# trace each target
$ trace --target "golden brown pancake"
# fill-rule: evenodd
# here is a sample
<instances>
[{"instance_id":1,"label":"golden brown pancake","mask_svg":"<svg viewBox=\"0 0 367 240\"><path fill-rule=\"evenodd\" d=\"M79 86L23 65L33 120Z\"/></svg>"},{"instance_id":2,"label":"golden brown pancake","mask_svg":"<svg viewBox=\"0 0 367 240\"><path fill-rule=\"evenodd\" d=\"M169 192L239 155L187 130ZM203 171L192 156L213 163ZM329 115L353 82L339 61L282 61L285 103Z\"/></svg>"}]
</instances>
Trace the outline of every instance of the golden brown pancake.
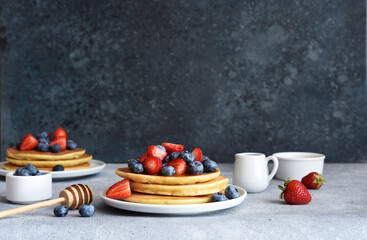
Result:
<instances>
[{"instance_id":1,"label":"golden brown pancake","mask_svg":"<svg viewBox=\"0 0 367 240\"><path fill-rule=\"evenodd\" d=\"M119 168L114 172L118 175L122 177L133 181L139 183L161 184L162 185L176 185L191 184L209 181L214 179L220 175L220 171L218 168L216 172L210 173L204 173L200 175L190 175L186 174L182 175L164 176L155 175L141 174L134 173L129 170L129 168Z\"/></svg>"},{"instance_id":2,"label":"golden brown pancake","mask_svg":"<svg viewBox=\"0 0 367 240\"><path fill-rule=\"evenodd\" d=\"M32 160L16 159L9 157L6 158L7 161L12 164L18 166L24 166L30 163L37 167L53 167L56 165L63 165L61 166L67 167L79 165L87 162L91 160L92 159L92 155L88 154L84 154L78 158L63 160Z\"/></svg>"},{"instance_id":3,"label":"golden brown pancake","mask_svg":"<svg viewBox=\"0 0 367 240\"><path fill-rule=\"evenodd\" d=\"M129 202L148 204L163 204L174 205L179 204L177 205L190 204L195 204L206 203L211 202L211 194L207 195L199 196L192 196L188 197L182 196L170 196L154 195L135 192L132 192L131 196L127 198L121 199L121 200Z\"/></svg>"},{"instance_id":4,"label":"golden brown pancake","mask_svg":"<svg viewBox=\"0 0 367 240\"><path fill-rule=\"evenodd\" d=\"M90 163L87 162L79 165L67 167L64 167L64 170L67 171L78 170L90 168ZM4 169L14 171L18 168L20 167L15 165L14 165L10 163L5 163L3 166ZM52 167L47 168L45 167L40 167L37 169L45 171L52 171Z\"/></svg>"},{"instance_id":5,"label":"golden brown pancake","mask_svg":"<svg viewBox=\"0 0 367 240\"><path fill-rule=\"evenodd\" d=\"M194 196L212 194L221 191L226 188L229 179L221 175L216 178L212 180L202 183L191 184L183 185L171 185L149 184L130 181L130 186L132 191L143 193L160 195L179 196Z\"/></svg>"},{"instance_id":6,"label":"golden brown pancake","mask_svg":"<svg viewBox=\"0 0 367 240\"><path fill-rule=\"evenodd\" d=\"M12 158L13 159L19 159L40 160L53 160L51 161L67 159L66 160L77 158L78 158L85 154L86 150L81 148L77 148L74 150L65 150L58 153L46 152L42 152L34 150L22 151L18 150L15 148L8 148L6 154L7 156Z\"/></svg>"}]
</instances>

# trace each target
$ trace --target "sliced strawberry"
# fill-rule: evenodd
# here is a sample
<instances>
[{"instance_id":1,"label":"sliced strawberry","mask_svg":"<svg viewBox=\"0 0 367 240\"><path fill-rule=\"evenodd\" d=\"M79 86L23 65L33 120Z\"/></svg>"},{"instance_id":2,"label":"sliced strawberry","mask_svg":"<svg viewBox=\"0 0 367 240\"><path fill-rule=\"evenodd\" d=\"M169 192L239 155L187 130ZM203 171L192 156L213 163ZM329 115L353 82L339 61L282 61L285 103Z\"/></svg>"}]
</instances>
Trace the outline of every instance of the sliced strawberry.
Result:
<instances>
[{"instance_id":1,"label":"sliced strawberry","mask_svg":"<svg viewBox=\"0 0 367 240\"><path fill-rule=\"evenodd\" d=\"M126 198L131 196L131 194L130 183L128 179L125 179L121 181L116 183L107 190L106 195L108 198L117 199L121 199Z\"/></svg>"},{"instance_id":2,"label":"sliced strawberry","mask_svg":"<svg viewBox=\"0 0 367 240\"><path fill-rule=\"evenodd\" d=\"M167 153L169 154L173 152L177 152L181 153L184 149L184 145L177 144L165 142L161 144L162 146L166 148Z\"/></svg>"},{"instance_id":3,"label":"sliced strawberry","mask_svg":"<svg viewBox=\"0 0 367 240\"><path fill-rule=\"evenodd\" d=\"M21 151L30 150L36 147L37 147L39 142L38 141L33 135L29 133L30 134L28 134L23 138L21 142L20 149Z\"/></svg>"},{"instance_id":4,"label":"sliced strawberry","mask_svg":"<svg viewBox=\"0 0 367 240\"><path fill-rule=\"evenodd\" d=\"M49 145L50 147L55 144L56 144L60 145L61 149L61 151L65 150L66 148L66 138L64 137L58 137L56 138L49 143Z\"/></svg>"},{"instance_id":5,"label":"sliced strawberry","mask_svg":"<svg viewBox=\"0 0 367 240\"><path fill-rule=\"evenodd\" d=\"M182 159L181 158L177 158L177 159L170 161L167 165L167 166L171 166L175 168L176 175L180 175L185 174L187 170L187 166L186 162Z\"/></svg>"},{"instance_id":6,"label":"sliced strawberry","mask_svg":"<svg viewBox=\"0 0 367 240\"><path fill-rule=\"evenodd\" d=\"M139 160L143 163L147 157L147 152L145 153L141 156L140 155Z\"/></svg>"},{"instance_id":7,"label":"sliced strawberry","mask_svg":"<svg viewBox=\"0 0 367 240\"><path fill-rule=\"evenodd\" d=\"M155 174L159 173L163 167L163 165L162 161L154 157L148 156L145 160L143 164L145 171L152 175Z\"/></svg>"},{"instance_id":8,"label":"sliced strawberry","mask_svg":"<svg viewBox=\"0 0 367 240\"><path fill-rule=\"evenodd\" d=\"M63 137L65 137L67 139L68 137L66 131L62 128L61 127L57 129L54 134L54 138Z\"/></svg>"},{"instance_id":9,"label":"sliced strawberry","mask_svg":"<svg viewBox=\"0 0 367 240\"><path fill-rule=\"evenodd\" d=\"M195 160L201 162L203 162L203 156L202 152L200 148L196 148L191 152L196 156Z\"/></svg>"},{"instance_id":10,"label":"sliced strawberry","mask_svg":"<svg viewBox=\"0 0 367 240\"><path fill-rule=\"evenodd\" d=\"M162 161L166 158L168 154L167 153L167 152L161 149L154 145L150 145L152 146L149 146L147 152L147 156L155 157L156 158Z\"/></svg>"},{"instance_id":11,"label":"sliced strawberry","mask_svg":"<svg viewBox=\"0 0 367 240\"><path fill-rule=\"evenodd\" d=\"M49 138L52 139L53 139L53 134L52 133L48 133Z\"/></svg>"}]
</instances>

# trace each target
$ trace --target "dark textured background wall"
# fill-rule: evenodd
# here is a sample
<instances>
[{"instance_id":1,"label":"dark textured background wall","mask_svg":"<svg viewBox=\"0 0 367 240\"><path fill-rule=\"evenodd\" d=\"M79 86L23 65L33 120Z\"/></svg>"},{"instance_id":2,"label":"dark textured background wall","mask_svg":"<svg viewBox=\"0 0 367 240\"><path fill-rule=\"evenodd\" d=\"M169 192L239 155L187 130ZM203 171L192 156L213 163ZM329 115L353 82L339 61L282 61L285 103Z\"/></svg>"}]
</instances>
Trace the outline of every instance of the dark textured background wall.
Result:
<instances>
[{"instance_id":1,"label":"dark textured background wall","mask_svg":"<svg viewBox=\"0 0 367 240\"><path fill-rule=\"evenodd\" d=\"M108 162L121 161L141 155L148 145L168 141L182 143L189 149L200 146L205 154L220 162L231 162L235 152L257 151L269 154L279 151L311 151L325 153L329 162L367 162L367 144L366 41L365 37L366 3L360 0L310 1L187 1L99 1L95 0L83 1L17 1L3 0L1 4L1 30L2 70L1 74L2 108L2 161L6 148L28 132L52 131L61 125L69 131L69 135L97 158Z\"/></svg>"}]
</instances>

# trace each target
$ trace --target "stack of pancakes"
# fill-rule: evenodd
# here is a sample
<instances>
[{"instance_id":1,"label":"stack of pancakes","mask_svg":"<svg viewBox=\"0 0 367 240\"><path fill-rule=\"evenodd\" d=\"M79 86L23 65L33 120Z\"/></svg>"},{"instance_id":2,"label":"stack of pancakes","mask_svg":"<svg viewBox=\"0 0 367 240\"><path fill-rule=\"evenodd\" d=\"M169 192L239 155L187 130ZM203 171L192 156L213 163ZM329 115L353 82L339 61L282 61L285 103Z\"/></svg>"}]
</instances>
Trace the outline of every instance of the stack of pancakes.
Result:
<instances>
[{"instance_id":1,"label":"stack of pancakes","mask_svg":"<svg viewBox=\"0 0 367 240\"><path fill-rule=\"evenodd\" d=\"M149 204L193 204L206 203L211 201L211 194L218 192L223 192L228 183L228 178L220 175L220 171L218 168L216 172L210 173L204 173L200 175L186 175L188 174L181 175L165 176L141 174L134 173L129 170L129 168L120 168L116 170L116 174L122 177L130 180L130 187L132 191L132 195L130 197L122 199L124 201Z\"/></svg>"},{"instance_id":2,"label":"stack of pancakes","mask_svg":"<svg viewBox=\"0 0 367 240\"><path fill-rule=\"evenodd\" d=\"M77 148L74 150L65 150L58 153L46 152L42 152L34 150L22 151L18 150L15 148L8 148L6 154L7 155L6 160L9 161L3 165L4 169L11 170L15 170L19 167L23 167L28 164L32 164L40 170L51 171L54 166L58 165L62 165L65 171L72 170L76 170L85 169L91 167L89 162L92 158L92 155L86 154L86 150L81 148Z\"/></svg>"}]
</instances>

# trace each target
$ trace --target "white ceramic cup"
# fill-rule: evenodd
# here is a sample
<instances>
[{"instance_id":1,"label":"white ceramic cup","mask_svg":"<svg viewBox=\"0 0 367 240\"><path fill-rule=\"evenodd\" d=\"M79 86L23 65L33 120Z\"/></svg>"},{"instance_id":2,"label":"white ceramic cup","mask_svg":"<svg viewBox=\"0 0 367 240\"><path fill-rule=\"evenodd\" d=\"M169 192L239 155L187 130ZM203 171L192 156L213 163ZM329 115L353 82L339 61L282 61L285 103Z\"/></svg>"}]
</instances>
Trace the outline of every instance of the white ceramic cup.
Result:
<instances>
[{"instance_id":1,"label":"white ceramic cup","mask_svg":"<svg viewBox=\"0 0 367 240\"><path fill-rule=\"evenodd\" d=\"M276 178L281 180L285 180L288 178L297 180L301 181L302 178L307 175L311 172L317 172L321 174L323 173L323 170L325 155L319 153L303 152L281 152L272 154L277 157L279 161L279 168L276 174Z\"/></svg>"},{"instance_id":2,"label":"white ceramic cup","mask_svg":"<svg viewBox=\"0 0 367 240\"><path fill-rule=\"evenodd\" d=\"M268 186L270 181L274 176L278 168L278 159L273 156L265 157L265 155L261 153L235 153L235 159L233 177L233 184L239 186L243 188L250 193L255 193L264 191ZM271 159L275 163L272 171L269 176L268 163Z\"/></svg>"},{"instance_id":3,"label":"white ceramic cup","mask_svg":"<svg viewBox=\"0 0 367 240\"><path fill-rule=\"evenodd\" d=\"M14 172L11 172L6 175L6 199L9 201L20 204L28 204L52 198L52 176L51 172L47 173L37 176L13 176Z\"/></svg>"}]
</instances>

